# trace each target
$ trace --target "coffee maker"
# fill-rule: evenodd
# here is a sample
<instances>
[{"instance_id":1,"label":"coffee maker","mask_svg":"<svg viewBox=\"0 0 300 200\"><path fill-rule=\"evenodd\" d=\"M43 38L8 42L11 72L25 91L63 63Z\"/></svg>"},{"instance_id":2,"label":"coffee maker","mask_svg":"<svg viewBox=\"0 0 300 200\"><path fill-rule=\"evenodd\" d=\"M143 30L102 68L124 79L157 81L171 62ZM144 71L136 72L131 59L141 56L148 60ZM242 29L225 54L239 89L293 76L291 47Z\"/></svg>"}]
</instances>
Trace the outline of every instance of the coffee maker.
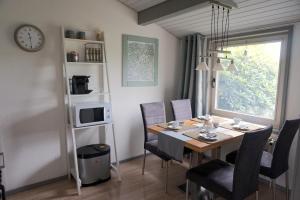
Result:
<instances>
[{"instance_id":1,"label":"coffee maker","mask_svg":"<svg viewBox=\"0 0 300 200\"><path fill-rule=\"evenodd\" d=\"M85 76L81 75L83 76L73 76L71 80L71 94L88 94L93 91L91 90L89 90L88 87L89 80L90 76Z\"/></svg>"}]
</instances>

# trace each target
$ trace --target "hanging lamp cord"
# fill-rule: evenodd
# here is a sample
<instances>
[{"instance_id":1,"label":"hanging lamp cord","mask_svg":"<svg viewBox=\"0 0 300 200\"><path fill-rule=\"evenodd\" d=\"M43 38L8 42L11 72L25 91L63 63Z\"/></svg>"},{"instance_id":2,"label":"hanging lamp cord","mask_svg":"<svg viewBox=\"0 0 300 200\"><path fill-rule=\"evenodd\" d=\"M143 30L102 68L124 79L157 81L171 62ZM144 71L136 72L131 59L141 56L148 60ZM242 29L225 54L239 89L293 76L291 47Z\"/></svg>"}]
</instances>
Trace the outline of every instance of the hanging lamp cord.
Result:
<instances>
[{"instance_id":1,"label":"hanging lamp cord","mask_svg":"<svg viewBox=\"0 0 300 200\"><path fill-rule=\"evenodd\" d=\"M227 15L228 20L227 27L227 44L226 45L228 49L228 41L229 27L229 12L230 12L228 8Z\"/></svg>"},{"instance_id":2,"label":"hanging lamp cord","mask_svg":"<svg viewBox=\"0 0 300 200\"><path fill-rule=\"evenodd\" d=\"M225 34L224 29L224 13L225 9L223 6L222 20L222 30L221 45L221 50L223 50L224 42L224 32Z\"/></svg>"},{"instance_id":3,"label":"hanging lamp cord","mask_svg":"<svg viewBox=\"0 0 300 200\"><path fill-rule=\"evenodd\" d=\"M227 27L228 21L228 16L226 13L225 24L224 37L224 42L223 40L226 49L227 51L228 46L225 45L225 43L227 39L227 29L228 25Z\"/></svg>"},{"instance_id":4,"label":"hanging lamp cord","mask_svg":"<svg viewBox=\"0 0 300 200\"><path fill-rule=\"evenodd\" d=\"M219 29L219 4L218 6L217 19L217 32L216 36L217 34L216 41L216 45L215 50L217 50L217 44L219 41L218 42L219 38L219 31L218 33Z\"/></svg>"},{"instance_id":5,"label":"hanging lamp cord","mask_svg":"<svg viewBox=\"0 0 300 200\"><path fill-rule=\"evenodd\" d=\"M216 38L216 22L215 9L213 5L213 15L214 29L214 38L213 42L214 40L213 46L213 50L215 50L216 40L217 36Z\"/></svg>"}]
</instances>

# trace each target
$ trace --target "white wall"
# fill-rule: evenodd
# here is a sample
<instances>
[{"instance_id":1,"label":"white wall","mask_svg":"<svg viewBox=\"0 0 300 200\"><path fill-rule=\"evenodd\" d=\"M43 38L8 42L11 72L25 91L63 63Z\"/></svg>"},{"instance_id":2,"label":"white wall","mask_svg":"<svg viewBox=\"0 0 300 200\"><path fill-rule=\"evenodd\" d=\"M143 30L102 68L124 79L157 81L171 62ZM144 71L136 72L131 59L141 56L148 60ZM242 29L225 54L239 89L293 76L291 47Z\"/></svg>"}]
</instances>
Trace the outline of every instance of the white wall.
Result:
<instances>
[{"instance_id":1,"label":"white wall","mask_svg":"<svg viewBox=\"0 0 300 200\"><path fill-rule=\"evenodd\" d=\"M300 23L296 23L294 27L293 41L292 48L291 60L289 80L289 86L287 100L287 108L286 113L287 119L300 118L300 91L299 87L300 83L299 79L300 75L300 56L299 58L300 52ZM300 146L297 147L297 142L299 145L299 139L300 137L299 132L296 136L291 149L289 160L290 167L291 171L290 182L294 186L293 191L296 192L294 199L300 199L300 164L299 160L300 150Z\"/></svg>"},{"instance_id":2,"label":"white wall","mask_svg":"<svg viewBox=\"0 0 300 200\"><path fill-rule=\"evenodd\" d=\"M7 189L11 190L26 185L61 176L66 174L66 168L64 138L62 75L61 76L62 59L60 25L71 26L86 29L101 29L105 31L108 61L108 66L110 70L112 97L118 144L118 151L120 159L124 159L142 154L143 145L143 135L142 122L139 107L139 103L172 99L176 93L177 59L178 39L156 25L145 26L137 26L137 14L116 0L13 0L0 0L0 92L1 96L0 113L0 132L1 136L0 150L4 151L6 158L6 167L4 171L4 179ZM121 87L121 81L122 63L121 38L122 33L159 38L159 85L155 87ZM18 48L13 39L13 33L16 27L23 23L29 23L40 27L46 36L46 45L39 53L27 53Z\"/></svg>"},{"instance_id":3,"label":"white wall","mask_svg":"<svg viewBox=\"0 0 300 200\"><path fill-rule=\"evenodd\" d=\"M300 117L300 91L299 87L300 65L300 59L299 55L300 51L300 23L296 23L294 26L293 39L291 49L290 69L289 74L288 86L288 90L286 106L286 119L295 119ZM290 151L289 162L289 176L290 188L294 189L294 185L295 177L300 176L299 163L296 163L300 160L296 157L297 145L300 137L299 133L295 137ZM285 187L285 176L283 175L276 180L278 184ZM297 184L300 184L299 180Z\"/></svg>"}]
</instances>

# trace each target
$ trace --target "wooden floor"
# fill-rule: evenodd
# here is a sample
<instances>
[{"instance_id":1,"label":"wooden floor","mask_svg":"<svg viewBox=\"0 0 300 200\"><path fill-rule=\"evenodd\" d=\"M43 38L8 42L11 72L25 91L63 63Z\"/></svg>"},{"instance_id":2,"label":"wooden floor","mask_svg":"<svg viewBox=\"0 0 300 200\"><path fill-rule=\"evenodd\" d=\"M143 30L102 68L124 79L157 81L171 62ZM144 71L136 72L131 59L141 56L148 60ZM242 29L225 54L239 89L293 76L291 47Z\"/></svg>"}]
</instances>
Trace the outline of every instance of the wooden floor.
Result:
<instances>
[{"instance_id":1,"label":"wooden floor","mask_svg":"<svg viewBox=\"0 0 300 200\"><path fill-rule=\"evenodd\" d=\"M140 158L129 161L121 164L122 182L117 181L115 174L112 174L112 180L102 184L95 186L82 188L82 195L77 197L76 193L74 181L66 180L61 181L12 195L7 198L10 200L37 200L41 199L46 200L58 199L63 200L75 200L79 199L94 200L171 200L185 199L185 194L176 187L185 182L185 168L175 163L170 165L169 176L169 189L168 194L165 193L164 188L164 169L161 168L161 161L156 157L152 155L147 156L145 175L143 177L141 174L142 159ZM271 191L269 190L268 185L262 183L260 187L260 200L271 200ZM277 190L277 200L284 200L285 198L284 192ZM247 199L248 200L255 199L255 195Z\"/></svg>"}]
</instances>

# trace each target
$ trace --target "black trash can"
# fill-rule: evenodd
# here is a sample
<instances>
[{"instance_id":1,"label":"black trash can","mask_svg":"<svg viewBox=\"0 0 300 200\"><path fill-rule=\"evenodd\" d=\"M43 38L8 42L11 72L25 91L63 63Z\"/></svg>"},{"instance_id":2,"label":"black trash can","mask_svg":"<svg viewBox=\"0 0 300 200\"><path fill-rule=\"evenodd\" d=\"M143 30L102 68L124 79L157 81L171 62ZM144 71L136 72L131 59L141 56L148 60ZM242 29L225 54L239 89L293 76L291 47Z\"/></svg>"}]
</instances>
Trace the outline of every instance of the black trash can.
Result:
<instances>
[{"instance_id":1,"label":"black trash can","mask_svg":"<svg viewBox=\"0 0 300 200\"><path fill-rule=\"evenodd\" d=\"M89 145L78 148L77 151L78 162L79 174L81 180L82 186L87 186L96 184L104 182L110 179L111 176L110 171L110 146L105 144L92 144L94 145Z\"/></svg>"}]
</instances>

